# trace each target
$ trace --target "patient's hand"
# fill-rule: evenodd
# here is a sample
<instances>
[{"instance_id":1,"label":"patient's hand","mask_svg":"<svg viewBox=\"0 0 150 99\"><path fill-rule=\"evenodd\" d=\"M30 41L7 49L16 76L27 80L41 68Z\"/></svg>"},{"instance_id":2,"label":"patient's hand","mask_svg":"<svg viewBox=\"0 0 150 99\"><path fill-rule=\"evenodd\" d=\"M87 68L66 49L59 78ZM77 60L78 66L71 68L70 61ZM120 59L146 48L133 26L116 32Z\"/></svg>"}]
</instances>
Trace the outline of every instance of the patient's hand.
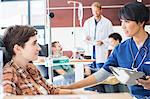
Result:
<instances>
[{"instance_id":1,"label":"patient's hand","mask_svg":"<svg viewBox=\"0 0 150 99\"><path fill-rule=\"evenodd\" d=\"M55 87L63 89L73 89L68 85L63 85L59 86L55 86Z\"/></svg>"},{"instance_id":2,"label":"patient's hand","mask_svg":"<svg viewBox=\"0 0 150 99\"><path fill-rule=\"evenodd\" d=\"M75 89L77 90L73 89L72 89L68 86L70 85L66 85L62 86L54 86L61 89L59 90L63 90L62 91L64 95L64 90L68 90L71 92L68 94L98 94L98 92L94 91L87 91L81 90ZM68 91L66 91L66 92L67 92Z\"/></svg>"},{"instance_id":3,"label":"patient's hand","mask_svg":"<svg viewBox=\"0 0 150 99\"><path fill-rule=\"evenodd\" d=\"M89 91L79 90L75 90L74 88L74 90L68 85L64 85L62 86L57 86L58 88L63 89L72 89L72 94L98 94L98 92L94 91Z\"/></svg>"}]
</instances>

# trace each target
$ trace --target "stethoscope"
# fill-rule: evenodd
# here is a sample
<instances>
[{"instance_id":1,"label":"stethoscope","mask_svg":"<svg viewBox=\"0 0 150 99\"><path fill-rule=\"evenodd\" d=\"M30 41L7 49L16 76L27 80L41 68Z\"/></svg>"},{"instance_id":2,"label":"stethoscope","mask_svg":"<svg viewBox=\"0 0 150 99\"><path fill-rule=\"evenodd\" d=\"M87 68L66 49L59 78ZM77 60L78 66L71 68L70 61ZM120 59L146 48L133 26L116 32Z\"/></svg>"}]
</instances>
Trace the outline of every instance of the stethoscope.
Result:
<instances>
[{"instance_id":1,"label":"stethoscope","mask_svg":"<svg viewBox=\"0 0 150 99\"><path fill-rule=\"evenodd\" d=\"M135 56L134 58L134 56L131 45L131 41L130 44L129 48L133 59L133 61L131 67L131 69L134 69L132 70L137 71L139 68L143 63L145 59L148 54L148 49L146 45L144 43L143 45L138 51ZM143 48L144 52L144 55L140 63L136 66L135 65L137 59L139 55ZM144 41L147 42L147 41L148 40ZM149 37L148 36L148 38L149 38Z\"/></svg>"}]
</instances>

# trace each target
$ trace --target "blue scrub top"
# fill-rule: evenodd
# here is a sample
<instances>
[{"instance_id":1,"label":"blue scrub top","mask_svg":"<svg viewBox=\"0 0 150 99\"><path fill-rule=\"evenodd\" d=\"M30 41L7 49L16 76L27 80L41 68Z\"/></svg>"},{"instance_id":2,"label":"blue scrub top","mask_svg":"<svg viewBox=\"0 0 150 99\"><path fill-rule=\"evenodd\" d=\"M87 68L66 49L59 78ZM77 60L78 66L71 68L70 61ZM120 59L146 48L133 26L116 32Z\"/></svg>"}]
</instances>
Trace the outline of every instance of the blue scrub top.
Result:
<instances>
[{"instance_id":1,"label":"blue scrub top","mask_svg":"<svg viewBox=\"0 0 150 99\"><path fill-rule=\"evenodd\" d=\"M109 72L111 72L111 69L110 71L109 66L121 67L131 69L133 61L138 51L138 49L133 39L134 38L131 38L127 40L120 44L115 48L113 52L107 60L105 64L104 63L103 68ZM150 34L147 39L143 45L144 46L146 46L147 50L146 49L147 53L146 58L144 60L142 64L142 65L136 70L141 71L145 73L145 75L149 75L150 77L150 64L147 62L150 62ZM135 96L150 96L150 90L147 90L142 87L144 86L139 85L135 85L133 86L129 86L129 89L132 95L133 94ZM137 58L135 64L136 62L135 67L137 67L139 65L143 58L145 54L145 51L142 49L139 54ZM130 49L131 47L131 51Z\"/></svg>"}]
</instances>

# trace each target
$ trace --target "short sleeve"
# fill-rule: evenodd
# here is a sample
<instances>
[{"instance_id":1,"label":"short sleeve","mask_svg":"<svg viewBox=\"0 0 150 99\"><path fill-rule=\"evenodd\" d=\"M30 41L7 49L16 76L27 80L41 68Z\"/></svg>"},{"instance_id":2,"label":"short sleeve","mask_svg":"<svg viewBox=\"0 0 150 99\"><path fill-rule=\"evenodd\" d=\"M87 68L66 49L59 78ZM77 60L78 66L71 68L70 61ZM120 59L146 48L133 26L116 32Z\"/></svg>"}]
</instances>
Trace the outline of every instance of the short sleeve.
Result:
<instances>
[{"instance_id":1,"label":"short sleeve","mask_svg":"<svg viewBox=\"0 0 150 99\"><path fill-rule=\"evenodd\" d=\"M103 67L105 70L111 73L111 69L110 71L109 66L119 67L118 66L117 55L118 47L116 47L110 56L109 58L108 56L108 58L104 64Z\"/></svg>"},{"instance_id":2,"label":"short sleeve","mask_svg":"<svg viewBox=\"0 0 150 99\"><path fill-rule=\"evenodd\" d=\"M51 67L55 70L62 69L64 68L60 65L59 66L55 66Z\"/></svg>"}]
</instances>

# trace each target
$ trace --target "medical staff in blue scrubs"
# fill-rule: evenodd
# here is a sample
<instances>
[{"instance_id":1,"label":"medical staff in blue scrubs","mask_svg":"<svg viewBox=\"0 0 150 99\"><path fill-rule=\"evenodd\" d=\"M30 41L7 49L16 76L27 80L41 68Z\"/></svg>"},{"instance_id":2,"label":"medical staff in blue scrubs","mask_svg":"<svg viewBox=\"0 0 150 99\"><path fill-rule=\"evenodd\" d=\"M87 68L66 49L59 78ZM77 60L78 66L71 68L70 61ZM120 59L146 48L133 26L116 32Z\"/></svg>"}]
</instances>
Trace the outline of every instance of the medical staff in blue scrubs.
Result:
<instances>
[{"instance_id":1,"label":"medical staff in blue scrubs","mask_svg":"<svg viewBox=\"0 0 150 99\"><path fill-rule=\"evenodd\" d=\"M65 88L74 89L79 88L91 85L99 82L104 80L111 75L111 71L109 68L110 66L127 68L132 70L144 72L147 77L150 76L150 37L149 33L144 30L145 25L149 20L149 16L150 12L149 10L143 3L139 2L135 1L137 2L132 2L128 3L121 8L119 15L121 21L121 25L123 30L124 31L126 36L130 37L130 38L120 44L115 48L113 52L104 65L99 71L88 77L76 83L66 86L62 86L60 87ZM142 85L136 84L138 85L129 86L130 91L132 95L138 99L149 99L150 97L150 90L148 89L146 89L142 86L146 86L141 82L141 78L136 81L144 85ZM148 80L144 80L142 81L146 81L150 83L150 78Z\"/></svg>"}]
</instances>

